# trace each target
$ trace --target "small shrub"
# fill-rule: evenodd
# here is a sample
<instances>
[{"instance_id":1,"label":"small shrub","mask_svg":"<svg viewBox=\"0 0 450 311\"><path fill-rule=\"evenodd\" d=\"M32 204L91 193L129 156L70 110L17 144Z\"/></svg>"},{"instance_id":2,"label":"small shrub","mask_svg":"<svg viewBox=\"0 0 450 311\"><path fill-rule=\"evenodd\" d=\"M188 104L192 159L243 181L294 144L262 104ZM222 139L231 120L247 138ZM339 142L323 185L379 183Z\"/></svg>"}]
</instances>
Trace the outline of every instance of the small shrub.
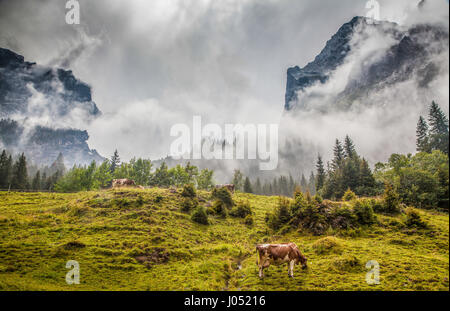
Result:
<instances>
[{"instance_id":1,"label":"small shrub","mask_svg":"<svg viewBox=\"0 0 450 311\"><path fill-rule=\"evenodd\" d=\"M192 221L193 221L200 224L207 225L209 224L208 217L204 208L202 207L197 207L194 211L191 217Z\"/></svg>"},{"instance_id":2,"label":"small shrub","mask_svg":"<svg viewBox=\"0 0 450 311\"><path fill-rule=\"evenodd\" d=\"M213 204L212 209L215 215L225 218L227 217L228 213L226 206L221 200L216 200Z\"/></svg>"},{"instance_id":3,"label":"small shrub","mask_svg":"<svg viewBox=\"0 0 450 311\"><path fill-rule=\"evenodd\" d=\"M370 203L374 212L379 213L383 213L384 211L384 206L382 201L377 199L370 199Z\"/></svg>"},{"instance_id":4,"label":"small shrub","mask_svg":"<svg viewBox=\"0 0 450 311\"><path fill-rule=\"evenodd\" d=\"M400 199L398 194L395 190L392 184L388 183L386 183L385 188L383 199L384 211L385 213L394 214L398 214L400 211Z\"/></svg>"},{"instance_id":5,"label":"small shrub","mask_svg":"<svg viewBox=\"0 0 450 311\"><path fill-rule=\"evenodd\" d=\"M338 258L333 261L332 265L335 269L339 271L352 272L356 272L362 270L362 264L360 260L357 257L353 256L346 256L344 257Z\"/></svg>"},{"instance_id":6,"label":"small shrub","mask_svg":"<svg viewBox=\"0 0 450 311\"><path fill-rule=\"evenodd\" d=\"M244 224L248 226L252 226L254 224L254 220L252 215L250 214L246 216L244 220Z\"/></svg>"},{"instance_id":7,"label":"small shrub","mask_svg":"<svg viewBox=\"0 0 450 311\"><path fill-rule=\"evenodd\" d=\"M324 199L320 196L321 195L317 193L317 194L314 195L312 199L318 203L318 204L322 204L323 200Z\"/></svg>"},{"instance_id":8,"label":"small shrub","mask_svg":"<svg viewBox=\"0 0 450 311\"><path fill-rule=\"evenodd\" d=\"M212 198L222 201L228 208L231 208L234 204L231 192L226 188L218 188L220 189L215 188L212 192Z\"/></svg>"},{"instance_id":9,"label":"small shrub","mask_svg":"<svg viewBox=\"0 0 450 311\"><path fill-rule=\"evenodd\" d=\"M186 198L182 201L181 206L181 211L185 212L189 212L198 206L198 202L196 198Z\"/></svg>"},{"instance_id":10,"label":"small shrub","mask_svg":"<svg viewBox=\"0 0 450 311\"><path fill-rule=\"evenodd\" d=\"M333 252L333 253L337 253L341 252L342 248L342 244L341 243L337 238L331 236L329 237L322 238L316 241L312 246L312 247L316 253L320 255Z\"/></svg>"},{"instance_id":11,"label":"small shrub","mask_svg":"<svg viewBox=\"0 0 450 311\"><path fill-rule=\"evenodd\" d=\"M193 184L185 184L181 193L181 196L188 198L195 198L196 196L196 192L195 188Z\"/></svg>"},{"instance_id":12,"label":"small shrub","mask_svg":"<svg viewBox=\"0 0 450 311\"><path fill-rule=\"evenodd\" d=\"M329 223L327 222L327 218L321 205L316 202L311 200L306 202L305 207L300 209L294 219L295 219L294 223L298 223L302 229L308 230L310 232L315 235L322 235L327 231L329 227Z\"/></svg>"},{"instance_id":13,"label":"small shrub","mask_svg":"<svg viewBox=\"0 0 450 311\"><path fill-rule=\"evenodd\" d=\"M406 216L407 218L405 223L407 227L411 228L413 227L425 229L429 227L428 226L426 222L422 220L422 218L419 212L415 209L410 207L406 209Z\"/></svg>"},{"instance_id":14,"label":"small shrub","mask_svg":"<svg viewBox=\"0 0 450 311\"><path fill-rule=\"evenodd\" d=\"M357 223L357 218L356 216L350 208L346 206L341 206L343 207L335 207L331 210L330 215L330 220L331 226L335 229L349 229L355 227L356 221Z\"/></svg>"},{"instance_id":15,"label":"small shrub","mask_svg":"<svg viewBox=\"0 0 450 311\"><path fill-rule=\"evenodd\" d=\"M230 215L234 217L244 218L252 214L252 211L249 203L248 201L244 203L240 203L230 211Z\"/></svg>"},{"instance_id":16,"label":"small shrub","mask_svg":"<svg viewBox=\"0 0 450 311\"><path fill-rule=\"evenodd\" d=\"M72 250L84 248L87 246L83 243L75 240L76 241L71 241L63 245L63 248L67 250Z\"/></svg>"},{"instance_id":17,"label":"small shrub","mask_svg":"<svg viewBox=\"0 0 450 311\"><path fill-rule=\"evenodd\" d=\"M356 200L353 206L353 211L357 219L357 222L362 225L370 225L375 223L376 221L376 217L371 206L367 200Z\"/></svg>"},{"instance_id":18,"label":"small shrub","mask_svg":"<svg viewBox=\"0 0 450 311\"><path fill-rule=\"evenodd\" d=\"M286 198L280 198L278 205L274 213L267 213L265 219L267 224L271 229L275 230L279 230L282 226L286 224L291 220L290 203Z\"/></svg>"},{"instance_id":19,"label":"small shrub","mask_svg":"<svg viewBox=\"0 0 450 311\"><path fill-rule=\"evenodd\" d=\"M348 188L344 195L343 194L342 200L345 201L349 202L350 201L357 199L357 197L355 193L349 188Z\"/></svg>"}]
</instances>

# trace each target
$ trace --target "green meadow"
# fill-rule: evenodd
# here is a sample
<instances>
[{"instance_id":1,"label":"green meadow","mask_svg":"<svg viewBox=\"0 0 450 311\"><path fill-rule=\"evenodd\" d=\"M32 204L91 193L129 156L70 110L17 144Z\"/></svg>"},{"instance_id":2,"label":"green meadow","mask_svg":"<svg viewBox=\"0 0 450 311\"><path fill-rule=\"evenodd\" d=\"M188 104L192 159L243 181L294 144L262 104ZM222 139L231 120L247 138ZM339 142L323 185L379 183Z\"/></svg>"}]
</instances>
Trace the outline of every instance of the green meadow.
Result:
<instances>
[{"instance_id":1,"label":"green meadow","mask_svg":"<svg viewBox=\"0 0 450 311\"><path fill-rule=\"evenodd\" d=\"M303 232L293 231L284 234L272 232L265 222L265 215L276 208L279 198L237 193L232 197L237 202L249 202L254 214L254 225L245 224L243 219L230 217L224 218L209 216L210 225L201 225L193 222L189 213L182 212L181 188L178 192L155 188L144 190L131 189L84 192L69 194L45 193L0 193L0 290L179 290L201 290L328 291L343 290L398 291L449 290L449 215L442 212L419 210L421 217L428 225L428 229L411 229L405 225L406 215L388 216L377 214L376 225L356 229L327 231L325 235L317 236ZM264 280L258 277L255 247L256 243L277 243L295 242L308 259L308 269L303 270L297 265L294 279L289 278L286 266L272 266L266 270ZM66 280L66 262L74 259L80 264L80 285L67 285ZM380 285L369 285L366 281L366 262L376 260L380 267ZM212 201L210 193L199 191L197 195L201 205L208 206Z\"/></svg>"}]
</instances>

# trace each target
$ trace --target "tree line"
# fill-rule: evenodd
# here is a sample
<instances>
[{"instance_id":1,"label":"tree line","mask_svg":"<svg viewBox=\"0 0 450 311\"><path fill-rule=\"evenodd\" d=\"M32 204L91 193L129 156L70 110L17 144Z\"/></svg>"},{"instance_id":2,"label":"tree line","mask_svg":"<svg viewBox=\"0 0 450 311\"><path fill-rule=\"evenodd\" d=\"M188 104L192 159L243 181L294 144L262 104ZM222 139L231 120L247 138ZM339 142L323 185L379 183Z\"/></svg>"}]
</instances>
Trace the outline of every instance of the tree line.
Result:
<instances>
[{"instance_id":1,"label":"tree line","mask_svg":"<svg viewBox=\"0 0 450 311\"><path fill-rule=\"evenodd\" d=\"M89 166L75 166L62 177L55 185L55 190L63 192L74 191L84 191L102 189L110 187L113 179L133 179L139 186L163 187L167 188L172 186L179 187L188 184L192 184L199 189L210 190L214 185L213 177L214 171L206 169L199 170L199 168L188 163L185 166L179 165L169 169L165 162L153 171L153 164L150 159L134 158L127 162L121 162L117 149L111 158L98 165L94 160Z\"/></svg>"}]
</instances>

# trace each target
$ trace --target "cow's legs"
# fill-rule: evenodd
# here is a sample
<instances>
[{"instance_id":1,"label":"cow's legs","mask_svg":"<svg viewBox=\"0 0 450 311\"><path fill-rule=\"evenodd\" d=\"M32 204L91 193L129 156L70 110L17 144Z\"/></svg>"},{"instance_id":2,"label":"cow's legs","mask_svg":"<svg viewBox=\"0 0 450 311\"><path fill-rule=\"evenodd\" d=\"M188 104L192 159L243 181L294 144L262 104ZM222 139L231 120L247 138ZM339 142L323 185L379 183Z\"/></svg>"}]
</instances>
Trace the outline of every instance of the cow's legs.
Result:
<instances>
[{"instance_id":1,"label":"cow's legs","mask_svg":"<svg viewBox=\"0 0 450 311\"><path fill-rule=\"evenodd\" d=\"M293 261L292 260L289 264L289 273L290 277L294 278L293 269L294 271L295 262Z\"/></svg>"},{"instance_id":2,"label":"cow's legs","mask_svg":"<svg viewBox=\"0 0 450 311\"><path fill-rule=\"evenodd\" d=\"M261 278L265 277L264 276L263 268L264 269L262 266L259 266L259 277Z\"/></svg>"}]
</instances>

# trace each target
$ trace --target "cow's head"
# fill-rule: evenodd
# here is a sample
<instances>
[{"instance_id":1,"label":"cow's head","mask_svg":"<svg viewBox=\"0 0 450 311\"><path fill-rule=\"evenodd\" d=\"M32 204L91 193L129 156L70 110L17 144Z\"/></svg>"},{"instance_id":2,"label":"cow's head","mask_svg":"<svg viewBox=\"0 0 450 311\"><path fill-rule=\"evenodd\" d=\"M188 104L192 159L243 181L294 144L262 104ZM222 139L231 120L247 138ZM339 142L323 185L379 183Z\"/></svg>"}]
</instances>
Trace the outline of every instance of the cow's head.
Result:
<instances>
[{"instance_id":1,"label":"cow's head","mask_svg":"<svg viewBox=\"0 0 450 311\"><path fill-rule=\"evenodd\" d=\"M297 257L296 264L299 264L300 263L302 267L302 269L306 269L307 267L307 258L302 254L301 253L298 249L297 252Z\"/></svg>"}]
</instances>

